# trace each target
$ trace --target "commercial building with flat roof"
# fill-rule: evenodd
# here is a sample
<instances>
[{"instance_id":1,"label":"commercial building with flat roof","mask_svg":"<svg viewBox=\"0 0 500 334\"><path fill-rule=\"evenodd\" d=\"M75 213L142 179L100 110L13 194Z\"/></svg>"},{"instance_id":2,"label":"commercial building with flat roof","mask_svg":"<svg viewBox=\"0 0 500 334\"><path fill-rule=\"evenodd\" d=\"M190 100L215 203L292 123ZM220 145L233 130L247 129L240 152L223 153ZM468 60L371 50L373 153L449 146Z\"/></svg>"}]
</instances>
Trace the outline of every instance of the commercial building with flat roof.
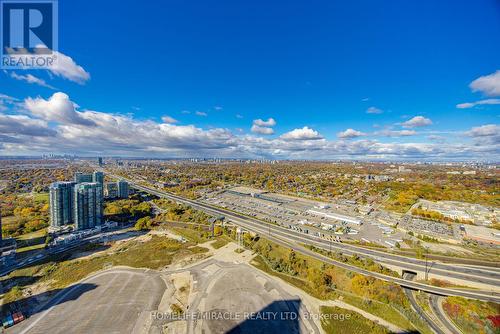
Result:
<instances>
[{"instance_id":1,"label":"commercial building with flat roof","mask_svg":"<svg viewBox=\"0 0 500 334\"><path fill-rule=\"evenodd\" d=\"M361 220L355 218L337 214L332 212L327 212L316 210L311 209L306 211L309 213L323 217L345 222L354 224L359 225L361 225Z\"/></svg>"}]
</instances>

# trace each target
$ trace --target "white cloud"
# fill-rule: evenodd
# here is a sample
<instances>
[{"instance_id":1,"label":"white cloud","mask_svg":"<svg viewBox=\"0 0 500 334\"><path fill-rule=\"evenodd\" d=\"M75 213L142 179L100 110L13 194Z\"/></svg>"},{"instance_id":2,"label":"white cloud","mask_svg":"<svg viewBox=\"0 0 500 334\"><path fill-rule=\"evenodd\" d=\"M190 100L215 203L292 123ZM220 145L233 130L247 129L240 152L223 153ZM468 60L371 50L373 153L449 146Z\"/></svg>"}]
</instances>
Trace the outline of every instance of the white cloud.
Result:
<instances>
[{"instance_id":1,"label":"white cloud","mask_svg":"<svg viewBox=\"0 0 500 334\"><path fill-rule=\"evenodd\" d=\"M342 139L349 139L358 137L367 135L365 133L349 128L344 131L337 133L337 137L341 138Z\"/></svg>"},{"instance_id":2,"label":"white cloud","mask_svg":"<svg viewBox=\"0 0 500 334\"><path fill-rule=\"evenodd\" d=\"M3 94L0 93L0 112L8 110L8 107L12 105L17 103L18 99L15 98L7 95Z\"/></svg>"},{"instance_id":3,"label":"white cloud","mask_svg":"<svg viewBox=\"0 0 500 334\"><path fill-rule=\"evenodd\" d=\"M366 110L366 113L371 114L382 114L383 112L384 111L376 107L372 106L370 107Z\"/></svg>"},{"instance_id":4,"label":"white cloud","mask_svg":"<svg viewBox=\"0 0 500 334\"><path fill-rule=\"evenodd\" d=\"M500 126L499 126L495 124L490 124L481 126L477 127L474 127L466 133L470 136L473 137L483 137L496 136L500 136Z\"/></svg>"},{"instance_id":5,"label":"white cloud","mask_svg":"<svg viewBox=\"0 0 500 334\"><path fill-rule=\"evenodd\" d=\"M57 59L52 66L48 68L49 71L57 76L59 76L71 81L81 84L83 84L90 79L90 74L81 66L75 63L75 61L70 57L54 50L54 53Z\"/></svg>"},{"instance_id":6,"label":"white cloud","mask_svg":"<svg viewBox=\"0 0 500 334\"><path fill-rule=\"evenodd\" d=\"M438 135L430 135L426 137L428 138L427 139L431 140L432 141L440 143L444 143L446 140L446 138L442 136Z\"/></svg>"},{"instance_id":7,"label":"white cloud","mask_svg":"<svg viewBox=\"0 0 500 334\"><path fill-rule=\"evenodd\" d=\"M253 121L253 125L261 127L273 127L276 125L276 121L272 118L270 118L266 121L265 121L261 119L257 119Z\"/></svg>"},{"instance_id":8,"label":"white cloud","mask_svg":"<svg viewBox=\"0 0 500 334\"><path fill-rule=\"evenodd\" d=\"M235 117L239 119L242 119L244 117L240 114L236 114Z\"/></svg>"},{"instance_id":9,"label":"white cloud","mask_svg":"<svg viewBox=\"0 0 500 334\"><path fill-rule=\"evenodd\" d=\"M295 129L280 136L280 138L288 140L316 140L324 138L316 131L306 126L302 127L304 128L299 129Z\"/></svg>"},{"instance_id":10,"label":"white cloud","mask_svg":"<svg viewBox=\"0 0 500 334\"><path fill-rule=\"evenodd\" d=\"M274 132L273 128L260 126L254 124L251 128L251 132L260 134L265 135L270 135L274 134Z\"/></svg>"},{"instance_id":11,"label":"white cloud","mask_svg":"<svg viewBox=\"0 0 500 334\"><path fill-rule=\"evenodd\" d=\"M473 81L469 85L473 92L480 92L487 96L500 96L500 70L498 70L491 74L479 77Z\"/></svg>"},{"instance_id":12,"label":"white cloud","mask_svg":"<svg viewBox=\"0 0 500 334\"><path fill-rule=\"evenodd\" d=\"M0 100L16 101L19 99L12 97L5 94L1 94L0 92Z\"/></svg>"},{"instance_id":13,"label":"white cloud","mask_svg":"<svg viewBox=\"0 0 500 334\"><path fill-rule=\"evenodd\" d=\"M227 129L219 128L204 129L191 125L180 125L136 119L131 115L122 115L89 110L78 111L80 108L64 93L57 93L47 100L39 98L25 99L33 102L35 106L30 115L22 114L11 114L23 112L11 104L9 114L0 113L0 155L38 154L47 152L77 154L94 156L98 154L147 157L199 157L208 156L252 158L327 159L427 159L452 160L479 159L498 160L500 156L498 125L491 124L473 128L449 143L435 142L426 143L396 142L381 142L364 138L354 139L366 134L349 128L344 133L343 139L349 138L353 140L291 140L291 138L311 138L315 131L307 127L294 130L275 138L242 133L234 134ZM92 122L92 127L80 123L75 117ZM263 127L265 132L273 131L272 127ZM43 107L49 111L43 112L37 109Z\"/></svg>"},{"instance_id":14,"label":"white cloud","mask_svg":"<svg viewBox=\"0 0 500 334\"><path fill-rule=\"evenodd\" d=\"M431 125L433 124L431 120L431 119L423 117L424 116L416 116L403 123L402 122L402 126L408 128L421 127Z\"/></svg>"},{"instance_id":15,"label":"white cloud","mask_svg":"<svg viewBox=\"0 0 500 334\"><path fill-rule=\"evenodd\" d=\"M55 131L49 128L47 122L41 121L43 120L33 119L24 115L10 115L0 114L0 134L8 134L16 136L23 135L31 136L35 137L44 136L50 136L55 135Z\"/></svg>"},{"instance_id":16,"label":"white cloud","mask_svg":"<svg viewBox=\"0 0 500 334\"><path fill-rule=\"evenodd\" d=\"M167 115L166 115L161 118L163 122L169 124L173 124L178 123L178 120L174 119L174 118Z\"/></svg>"},{"instance_id":17,"label":"white cloud","mask_svg":"<svg viewBox=\"0 0 500 334\"><path fill-rule=\"evenodd\" d=\"M206 112L197 111L194 113L198 116L204 117L208 116Z\"/></svg>"},{"instance_id":18,"label":"white cloud","mask_svg":"<svg viewBox=\"0 0 500 334\"><path fill-rule=\"evenodd\" d=\"M78 106L69 99L67 94L60 92L55 93L47 100L40 97L36 98L27 98L24 103L25 108L33 115L47 121L55 121L67 124L77 124L87 126L91 126L95 124L90 120L85 118L83 113L77 111L76 109Z\"/></svg>"},{"instance_id":19,"label":"white cloud","mask_svg":"<svg viewBox=\"0 0 500 334\"><path fill-rule=\"evenodd\" d=\"M477 127L474 127L469 130L465 134L473 138L474 145L481 147L482 146L486 146L491 145L496 148L497 151L500 151L500 126L495 124L489 124L481 126Z\"/></svg>"},{"instance_id":20,"label":"white cloud","mask_svg":"<svg viewBox=\"0 0 500 334\"><path fill-rule=\"evenodd\" d=\"M218 111L224 110L223 109L223 107L221 106L214 106L214 109Z\"/></svg>"},{"instance_id":21,"label":"white cloud","mask_svg":"<svg viewBox=\"0 0 500 334\"><path fill-rule=\"evenodd\" d=\"M55 75L80 84L83 84L90 79L90 74L81 66L75 63L75 61L70 57L64 54L57 51L53 51L54 56L56 60L48 67L44 69ZM14 54L17 52L10 48L7 48L7 53L10 53L12 58L17 58L22 57Z\"/></svg>"},{"instance_id":22,"label":"white cloud","mask_svg":"<svg viewBox=\"0 0 500 334\"><path fill-rule=\"evenodd\" d=\"M461 103L456 105L457 108L462 109L471 108L480 105L499 105L500 103L500 99L486 99L482 100L478 100L480 101Z\"/></svg>"},{"instance_id":23,"label":"white cloud","mask_svg":"<svg viewBox=\"0 0 500 334\"><path fill-rule=\"evenodd\" d=\"M11 72L10 75L13 78L17 80L24 81L31 84L36 84L40 86L52 89L56 89L54 87L46 83L44 80L34 76L32 74L20 75L14 72Z\"/></svg>"},{"instance_id":24,"label":"white cloud","mask_svg":"<svg viewBox=\"0 0 500 334\"><path fill-rule=\"evenodd\" d=\"M274 134L274 131L272 127L276 126L276 121L272 118L270 118L266 121L259 119L253 120L253 124L251 128L251 132L260 134L265 135L270 135Z\"/></svg>"},{"instance_id":25,"label":"white cloud","mask_svg":"<svg viewBox=\"0 0 500 334\"><path fill-rule=\"evenodd\" d=\"M412 136L417 134L417 132L413 130L386 130L378 132L376 134L385 136L390 137L399 137Z\"/></svg>"}]
</instances>

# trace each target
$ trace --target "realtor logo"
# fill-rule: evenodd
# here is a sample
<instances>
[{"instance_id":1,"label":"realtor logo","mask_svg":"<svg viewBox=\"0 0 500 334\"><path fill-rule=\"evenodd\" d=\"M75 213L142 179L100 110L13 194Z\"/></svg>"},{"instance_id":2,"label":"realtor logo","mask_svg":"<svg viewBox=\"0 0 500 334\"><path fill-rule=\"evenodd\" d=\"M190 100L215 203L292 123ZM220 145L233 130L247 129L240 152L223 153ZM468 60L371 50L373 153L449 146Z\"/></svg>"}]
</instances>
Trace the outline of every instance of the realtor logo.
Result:
<instances>
[{"instance_id":1,"label":"realtor logo","mask_svg":"<svg viewBox=\"0 0 500 334\"><path fill-rule=\"evenodd\" d=\"M47 68L52 66L56 60L54 52L58 50L57 45L58 26L57 25L57 0L0 0L0 19L1 39L0 43L1 47L0 53L1 59L0 67L4 69L34 69Z\"/></svg>"}]
</instances>

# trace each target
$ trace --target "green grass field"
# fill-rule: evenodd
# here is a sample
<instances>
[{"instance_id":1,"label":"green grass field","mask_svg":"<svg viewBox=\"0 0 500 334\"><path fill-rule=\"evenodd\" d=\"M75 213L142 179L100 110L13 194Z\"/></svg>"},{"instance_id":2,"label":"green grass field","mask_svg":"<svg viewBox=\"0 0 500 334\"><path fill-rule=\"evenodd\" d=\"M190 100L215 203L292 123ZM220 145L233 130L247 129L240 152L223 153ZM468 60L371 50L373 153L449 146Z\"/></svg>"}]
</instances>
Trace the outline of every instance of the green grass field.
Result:
<instances>
[{"instance_id":1,"label":"green grass field","mask_svg":"<svg viewBox=\"0 0 500 334\"><path fill-rule=\"evenodd\" d=\"M209 237L209 233L206 231L189 228L177 227L170 227L166 226L175 233L193 242L198 243L203 243L213 239Z\"/></svg>"},{"instance_id":2,"label":"green grass field","mask_svg":"<svg viewBox=\"0 0 500 334\"><path fill-rule=\"evenodd\" d=\"M214 242L210 245L216 249L217 249L221 248L228 244L228 243L232 241L229 237L225 236L218 236Z\"/></svg>"},{"instance_id":3,"label":"green grass field","mask_svg":"<svg viewBox=\"0 0 500 334\"><path fill-rule=\"evenodd\" d=\"M43 229L33 232L24 234L17 237L16 238L17 241L24 240L37 239L35 238L45 237L47 234L47 229Z\"/></svg>"},{"instance_id":4,"label":"green grass field","mask_svg":"<svg viewBox=\"0 0 500 334\"><path fill-rule=\"evenodd\" d=\"M43 229L41 230L21 235L15 238L17 243L17 250L18 256L24 257L30 255L34 251L42 249L45 247L45 242L47 233L47 229Z\"/></svg>"},{"instance_id":5,"label":"green grass field","mask_svg":"<svg viewBox=\"0 0 500 334\"><path fill-rule=\"evenodd\" d=\"M45 246L44 242L39 244L37 244L29 246L18 248L16 249L16 253L21 254L22 256L22 257L30 255L27 253L29 253L36 250L40 250L44 248Z\"/></svg>"},{"instance_id":6,"label":"green grass field","mask_svg":"<svg viewBox=\"0 0 500 334\"><path fill-rule=\"evenodd\" d=\"M49 201L49 193L34 193L33 196L34 201L38 203L48 203Z\"/></svg>"},{"instance_id":7,"label":"green grass field","mask_svg":"<svg viewBox=\"0 0 500 334\"><path fill-rule=\"evenodd\" d=\"M322 327L325 332L329 334L356 334L360 333L381 334L385 334L390 332L388 329L366 318L355 312L338 307L326 307L324 306L320 308L321 313L324 317L321 322Z\"/></svg>"}]
</instances>

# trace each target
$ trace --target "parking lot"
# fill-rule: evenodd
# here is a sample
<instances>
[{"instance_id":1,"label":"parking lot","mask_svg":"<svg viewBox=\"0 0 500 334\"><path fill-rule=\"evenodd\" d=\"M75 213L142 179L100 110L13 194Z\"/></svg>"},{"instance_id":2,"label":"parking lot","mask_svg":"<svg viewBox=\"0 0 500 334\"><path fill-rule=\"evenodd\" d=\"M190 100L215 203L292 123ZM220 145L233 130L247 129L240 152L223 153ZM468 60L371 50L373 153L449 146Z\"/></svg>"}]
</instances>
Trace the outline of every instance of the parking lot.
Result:
<instances>
[{"instance_id":1,"label":"parking lot","mask_svg":"<svg viewBox=\"0 0 500 334\"><path fill-rule=\"evenodd\" d=\"M124 333L132 333L134 329L141 327L146 314L156 309L166 287L159 275L138 270L113 269L94 275L82 282L60 292L50 301L48 305L25 321L6 331L8 333Z\"/></svg>"},{"instance_id":2,"label":"parking lot","mask_svg":"<svg viewBox=\"0 0 500 334\"><path fill-rule=\"evenodd\" d=\"M443 223L427 220L412 217L411 219L405 219L401 220L399 224L401 228L410 231L416 231L423 234L428 235L432 237L443 238L454 238L456 233L451 225Z\"/></svg>"},{"instance_id":3,"label":"parking lot","mask_svg":"<svg viewBox=\"0 0 500 334\"><path fill-rule=\"evenodd\" d=\"M205 202L238 212L272 223L278 224L298 232L321 237L327 240L340 241L352 241L356 240L368 243L376 243L388 247L395 247L396 243L401 244L404 234L396 229L372 219L368 216L357 213L352 205L341 203L326 203L288 196L265 192L255 189L244 187L236 187L227 191L206 197Z\"/></svg>"}]
</instances>

